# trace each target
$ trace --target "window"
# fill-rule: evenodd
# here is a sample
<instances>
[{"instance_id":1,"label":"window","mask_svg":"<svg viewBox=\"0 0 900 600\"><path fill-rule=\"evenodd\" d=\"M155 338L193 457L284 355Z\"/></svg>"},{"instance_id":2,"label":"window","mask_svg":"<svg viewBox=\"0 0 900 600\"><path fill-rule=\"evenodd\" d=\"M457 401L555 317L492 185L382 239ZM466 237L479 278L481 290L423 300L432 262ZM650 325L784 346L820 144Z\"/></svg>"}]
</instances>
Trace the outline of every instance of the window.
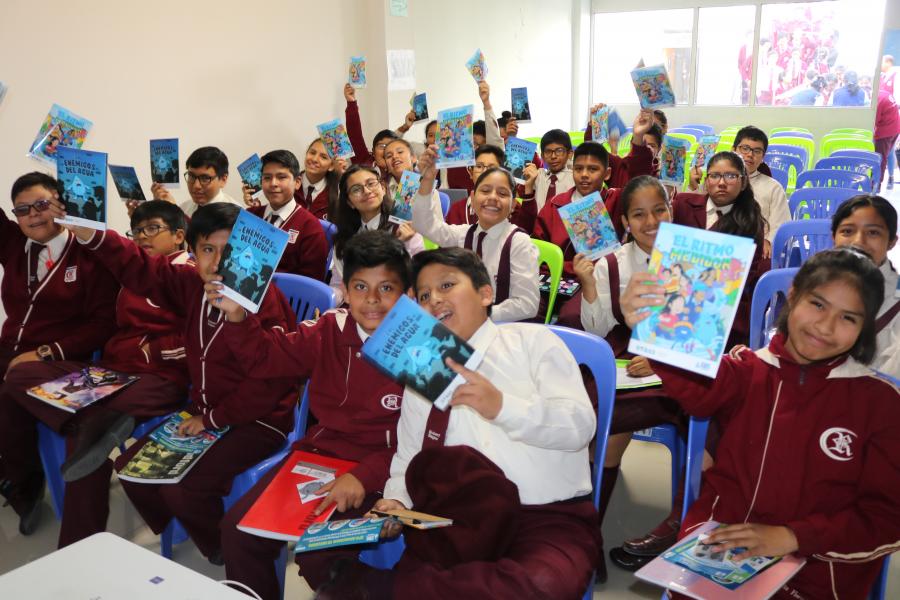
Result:
<instances>
[{"instance_id":1,"label":"window","mask_svg":"<svg viewBox=\"0 0 900 600\"><path fill-rule=\"evenodd\" d=\"M749 101L753 62L754 32L756 5L743 6L704 8L699 9L698 30L698 50L696 103L712 105L747 105Z\"/></svg>"}]
</instances>

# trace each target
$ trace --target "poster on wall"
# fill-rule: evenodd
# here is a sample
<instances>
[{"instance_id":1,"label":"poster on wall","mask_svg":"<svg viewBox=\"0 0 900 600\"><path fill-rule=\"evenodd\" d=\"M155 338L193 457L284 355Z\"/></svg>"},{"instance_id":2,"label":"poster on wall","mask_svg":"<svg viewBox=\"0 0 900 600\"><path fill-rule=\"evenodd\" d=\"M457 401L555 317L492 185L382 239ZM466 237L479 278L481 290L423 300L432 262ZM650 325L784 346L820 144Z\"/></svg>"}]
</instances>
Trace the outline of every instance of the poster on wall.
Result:
<instances>
[{"instance_id":1,"label":"poster on wall","mask_svg":"<svg viewBox=\"0 0 900 600\"><path fill-rule=\"evenodd\" d=\"M388 49L387 54L388 80L388 87L389 91L405 90L415 90L416 85L415 74L415 54L414 50L401 49L393 50Z\"/></svg>"}]
</instances>

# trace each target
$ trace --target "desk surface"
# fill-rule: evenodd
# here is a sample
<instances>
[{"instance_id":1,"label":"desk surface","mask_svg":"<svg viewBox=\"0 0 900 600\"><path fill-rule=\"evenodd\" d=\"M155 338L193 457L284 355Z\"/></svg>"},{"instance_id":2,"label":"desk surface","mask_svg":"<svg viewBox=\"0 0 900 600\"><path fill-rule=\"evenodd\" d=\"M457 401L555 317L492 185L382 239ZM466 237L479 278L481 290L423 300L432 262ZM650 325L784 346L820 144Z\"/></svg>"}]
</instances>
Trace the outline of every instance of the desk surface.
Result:
<instances>
[{"instance_id":1,"label":"desk surface","mask_svg":"<svg viewBox=\"0 0 900 600\"><path fill-rule=\"evenodd\" d=\"M99 533L27 564L0 577L0 598L12 599L25 598L32 600L154 600L248 600L248 596L174 562L110 533Z\"/></svg>"}]
</instances>

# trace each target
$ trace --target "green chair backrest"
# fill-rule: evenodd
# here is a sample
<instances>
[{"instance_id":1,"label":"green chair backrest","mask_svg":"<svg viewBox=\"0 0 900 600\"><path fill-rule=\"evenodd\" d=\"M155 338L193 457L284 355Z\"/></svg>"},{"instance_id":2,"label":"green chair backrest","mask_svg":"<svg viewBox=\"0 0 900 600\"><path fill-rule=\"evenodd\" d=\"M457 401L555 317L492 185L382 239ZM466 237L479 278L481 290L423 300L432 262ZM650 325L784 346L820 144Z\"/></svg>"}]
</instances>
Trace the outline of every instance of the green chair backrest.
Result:
<instances>
[{"instance_id":1,"label":"green chair backrest","mask_svg":"<svg viewBox=\"0 0 900 600\"><path fill-rule=\"evenodd\" d=\"M802 137L787 136L775 138L778 144L793 145L806 149L808 158L807 162L806 169L812 169L815 161L815 144L814 140ZM769 143L774 143L771 139Z\"/></svg>"},{"instance_id":2,"label":"green chair backrest","mask_svg":"<svg viewBox=\"0 0 900 600\"><path fill-rule=\"evenodd\" d=\"M438 245L429 239L423 236L423 245L425 250L433 250L438 248Z\"/></svg>"},{"instance_id":3,"label":"green chair backrest","mask_svg":"<svg viewBox=\"0 0 900 600\"><path fill-rule=\"evenodd\" d=\"M632 133L629 132L621 136L618 146L618 155L623 158L629 154L631 147Z\"/></svg>"},{"instance_id":4,"label":"green chair backrest","mask_svg":"<svg viewBox=\"0 0 900 600\"><path fill-rule=\"evenodd\" d=\"M570 131L569 136L573 147L577 146L584 142L585 135L584 131Z\"/></svg>"},{"instance_id":5,"label":"green chair backrest","mask_svg":"<svg viewBox=\"0 0 900 600\"><path fill-rule=\"evenodd\" d=\"M810 134L812 133L809 129L800 127L777 127L770 130L770 135L775 133L786 132L801 132Z\"/></svg>"},{"instance_id":6,"label":"green chair backrest","mask_svg":"<svg viewBox=\"0 0 900 600\"><path fill-rule=\"evenodd\" d=\"M524 138L525 140L538 144L537 152L540 153L540 147L541 137L539 136L537 137L530 137Z\"/></svg>"},{"instance_id":7,"label":"green chair backrest","mask_svg":"<svg viewBox=\"0 0 900 600\"><path fill-rule=\"evenodd\" d=\"M834 151L845 149L857 149L871 151L875 150L873 142L871 138L865 138L861 136L845 136L838 134L836 135L827 135L823 137L820 154L820 158L824 158L830 156Z\"/></svg>"},{"instance_id":8,"label":"green chair backrest","mask_svg":"<svg viewBox=\"0 0 900 600\"><path fill-rule=\"evenodd\" d=\"M533 244L536 246L539 252L538 267L542 264L547 264L550 271L551 279L550 283L547 310L544 323L549 324L552 316L556 298L563 270L564 258L562 250L556 245L550 242L536 239L532 239Z\"/></svg>"},{"instance_id":9,"label":"green chair backrest","mask_svg":"<svg viewBox=\"0 0 900 600\"><path fill-rule=\"evenodd\" d=\"M716 152L731 151L736 137L735 132L730 134L724 134L720 135L720 139L716 148Z\"/></svg>"},{"instance_id":10,"label":"green chair backrest","mask_svg":"<svg viewBox=\"0 0 900 600\"><path fill-rule=\"evenodd\" d=\"M861 135L869 138L873 138L873 133L871 129L853 128L838 128L830 131L829 134L847 134L845 133Z\"/></svg>"}]
</instances>

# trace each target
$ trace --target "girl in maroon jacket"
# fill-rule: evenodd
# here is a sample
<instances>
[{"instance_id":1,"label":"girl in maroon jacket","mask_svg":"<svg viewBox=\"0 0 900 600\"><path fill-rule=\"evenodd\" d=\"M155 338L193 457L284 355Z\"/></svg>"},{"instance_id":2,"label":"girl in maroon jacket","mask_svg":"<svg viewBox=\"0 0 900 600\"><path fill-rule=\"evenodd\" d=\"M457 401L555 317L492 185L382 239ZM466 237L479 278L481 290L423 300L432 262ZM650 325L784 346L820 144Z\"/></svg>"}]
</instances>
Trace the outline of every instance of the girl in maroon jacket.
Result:
<instances>
[{"instance_id":1,"label":"girl in maroon jacket","mask_svg":"<svg viewBox=\"0 0 900 600\"><path fill-rule=\"evenodd\" d=\"M865 366L876 353L875 318L883 299L884 278L869 258L852 248L820 252L805 263L796 276L770 347L754 352L746 350L724 358L714 381L654 361L654 370L663 380L664 390L694 417L715 417L723 430L714 465L704 473L702 491L683 522L679 536L685 536L710 519L729 525L709 537L724 550L746 548L737 558L794 554L806 558L807 563L774 597L779 599L866 598L886 556L900 549L900 434L900 393L895 384ZM623 313L630 327L647 317L644 307L661 305L665 290L652 282L649 273L634 276L622 298Z\"/></svg>"}]
</instances>

